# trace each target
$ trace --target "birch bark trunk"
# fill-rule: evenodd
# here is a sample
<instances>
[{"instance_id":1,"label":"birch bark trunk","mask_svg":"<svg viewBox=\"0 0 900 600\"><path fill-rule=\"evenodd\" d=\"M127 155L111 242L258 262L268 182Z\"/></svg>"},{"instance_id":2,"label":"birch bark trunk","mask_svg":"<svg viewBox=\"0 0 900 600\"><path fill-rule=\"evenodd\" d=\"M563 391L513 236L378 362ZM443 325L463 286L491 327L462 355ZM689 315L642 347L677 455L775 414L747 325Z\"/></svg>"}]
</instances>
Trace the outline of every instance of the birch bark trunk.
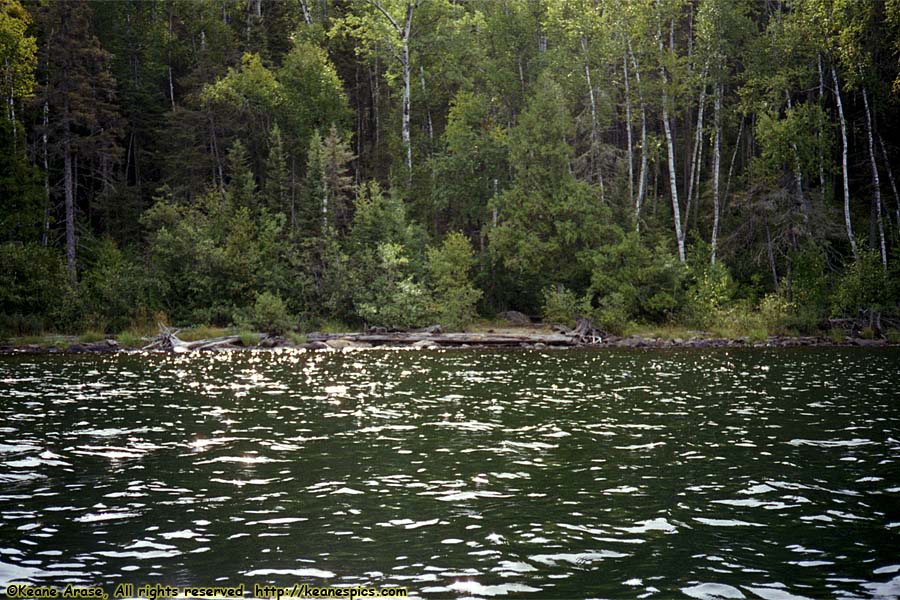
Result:
<instances>
[{"instance_id":1,"label":"birch bark trunk","mask_svg":"<svg viewBox=\"0 0 900 600\"><path fill-rule=\"evenodd\" d=\"M672 203L674 224L678 250L679 259L683 264L686 260L684 235L682 231L677 186L677 176L674 155L674 144L669 119L667 86L668 82L665 66L661 62L659 71L662 82L662 103L663 121L666 140L670 189ZM664 48L660 29L658 24L657 36L660 58L662 59Z\"/></svg>"},{"instance_id":2,"label":"birch bark trunk","mask_svg":"<svg viewBox=\"0 0 900 600\"><path fill-rule=\"evenodd\" d=\"M722 84L717 84L714 103L714 120L715 134L713 144L713 199L714 217L711 242L711 264L715 265L717 248L720 209L719 202L720 149L721 131L721 122Z\"/></svg>"},{"instance_id":3,"label":"birch bark trunk","mask_svg":"<svg viewBox=\"0 0 900 600\"><path fill-rule=\"evenodd\" d=\"M635 202L635 228L638 233L640 232L640 215L643 202L646 194L648 171L647 127L646 108L640 76L640 69L632 49L630 39L628 41L628 51L634 68L635 78L637 84L641 115L641 165L638 183L638 193Z\"/></svg>"},{"instance_id":4,"label":"birch bark trunk","mask_svg":"<svg viewBox=\"0 0 900 600\"><path fill-rule=\"evenodd\" d=\"M851 245L851 248L854 259L858 259L858 253L856 241L853 234L850 212L850 205L848 165L848 139L846 122L844 114L839 82L835 66L831 65L831 73L834 85L834 94L837 105L842 138L842 162L844 213L846 231Z\"/></svg>"},{"instance_id":5,"label":"birch bark trunk","mask_svg":"<svg viewBox=\"0 0 900 600\"><path fill-rule=\"evenodd\" d=\"M863 85L862 92L866 117L866 124L868 148L872 174L872 183L874 195L873 199L875 204L876 220L879 237L880 252L883 268L887 270L887 261L885 236L882 213L882 203L880 182L875 151L872 112L869 103L867 90Z\"/></svg>"},{"instance_id":6,"label":"birch bark trunk","mask_svg":"<svg viewBox=\"0 0 900 600\"><path fill-rule=\"evenodd\" d=\"M630 89L628 63L627 53L623 52L623 63L625 92L626 114L627 151L628 159L628 174L629 196L629 203L634 203L634 198L633 145L631 122L632 124L632 118Z\"/></svg>"}]
</instances>

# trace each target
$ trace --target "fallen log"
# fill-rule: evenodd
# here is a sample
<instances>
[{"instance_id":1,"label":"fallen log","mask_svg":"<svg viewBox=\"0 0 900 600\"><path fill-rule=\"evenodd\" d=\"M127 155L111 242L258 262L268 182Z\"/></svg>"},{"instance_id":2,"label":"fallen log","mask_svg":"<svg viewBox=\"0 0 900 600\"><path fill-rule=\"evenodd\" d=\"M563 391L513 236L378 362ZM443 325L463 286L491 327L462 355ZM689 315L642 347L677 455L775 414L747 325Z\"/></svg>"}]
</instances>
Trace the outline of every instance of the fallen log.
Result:
<instances>
[{"instance_id":1,"label":"fallen log","mask_svg":"<svg viewBox=\"0 0 900 600\"><path fill-rule=\"evenodd\" d=\"M173 352L177 353L193 351L211 350L230 346L241 341L240 336L236 335L225 336L198 340L187 342L180 339L177 336L178 329L173 329L159 323L160 332L154 340L148 345L143 347L143 350L152 350ZM260 334L260 340L265 339L268 335Z\"/></svg>"}]
</instances>

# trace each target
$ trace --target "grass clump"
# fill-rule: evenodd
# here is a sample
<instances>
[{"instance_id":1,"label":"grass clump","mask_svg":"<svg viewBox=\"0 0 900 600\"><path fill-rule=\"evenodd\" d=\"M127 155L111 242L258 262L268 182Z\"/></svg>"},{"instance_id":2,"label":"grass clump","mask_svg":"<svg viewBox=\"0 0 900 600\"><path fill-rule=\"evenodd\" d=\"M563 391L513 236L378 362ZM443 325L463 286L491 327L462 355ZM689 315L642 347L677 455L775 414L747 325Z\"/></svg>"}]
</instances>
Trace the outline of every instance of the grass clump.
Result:
<instances>
[{"instance_id":1,"label":"grass clump","mask_svg":"<svg viewBox=\"0 0 900 600\"><path fill-rule=\"evenodd\" d=\"M289 331L286 335L293 345L299 345L307 343L307 337L305 334L299 333L293 331Z\"/></svg>"},{"instance_id":2,"label":"grass clump","mask_svg":"<svg viewBox=\"0 0 900 600\"><path fill-rule=\"evenodd\" d=\"M889 329L886 333L886 337L888 342L892 344L900 344L900 330L896 329Z\"/></svg>"},{"instance_id":3,"label":"grass clump","mask_svg":"<svg viewBox=\"0 0 900 600\"><path fill-rule=\"evenodd\" d=\"M827 336L829 340L835 343L839 343L845 341L845 331L840 328L833 328L828 331Z\"/></svg>"},{"instance_id":4,"label":"grass clump","mask_svg":"<svg viewBox=\"0 0 900 600\"><path fill-rule=\"evenodd\" d=\"M139 333L130 329L120 333L117 337L117 340L121 346L132 348L142 347L144 344L144 339Z\"/></svg>"},{"instance_id":5,"label":"grass clump","mask_svg":"<svg viewBox=\"0 0 900 600\"><path fill-rule=\"evenodd\" d=\"M331 334L334 333L344 333L353 331L353 328L343 321L337 320L325 320L320 323L318 328L321 333Z\"/></svg>"},{"instance_id":6,"label":"grass clump","mask_svg":"<svg viewBox=\"0 0 900 600\"><path fill-rule=\"evenodd\" d=\"M260 335L257 333L245 330L241 330L238 334L241 344L245 347L254 347L258 345L260 341Z\"/></svg>"},{"instance_id":7,"label":"grass clump","mask_svg":"<svg viewBox=\"0 0 900 600\"><path fill-rule=\"evenodd\" d=\"M90 330L79 336L78 341L82 343L92 343L100 341L106 339L106 335L102 332L93 330Z\"/></svg>"},{"instance_id":8,"label":"grass clump","mask_svg":"<svg viewBox=\"0 0 900 600\"><path fill-rule=\"evenodd\" d=\"M229 333L229 329L202 325L195 327L186 329L178 332L177 337L184 341L189 342L225 336Z\"/></svg>"}]
</instances>

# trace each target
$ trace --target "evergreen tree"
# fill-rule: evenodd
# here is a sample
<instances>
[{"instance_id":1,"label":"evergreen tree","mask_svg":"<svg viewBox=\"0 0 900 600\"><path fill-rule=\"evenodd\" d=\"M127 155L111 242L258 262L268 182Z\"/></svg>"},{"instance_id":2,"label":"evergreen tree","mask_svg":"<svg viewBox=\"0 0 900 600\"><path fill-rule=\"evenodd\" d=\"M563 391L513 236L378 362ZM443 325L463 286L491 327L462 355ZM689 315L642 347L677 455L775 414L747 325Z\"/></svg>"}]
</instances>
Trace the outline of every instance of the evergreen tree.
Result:
<instances>
[{"instance_id":1,"label":"evergreen tree","mask_svg":"<svg viewBox=\"0 0 900 600\"><path fill-rule=\"evenodd\" d=\"M228 173L229 179L226 189L226 196L229 201L229 206L234 209L242 208L254 211L258 209L257 187L254 175L249 165L249 159L246 149L240 140L235 140L228 152Z\"/></svg>"},{"instance_id":2,"label":"evergreen tree","mask_svg":"<svg viewBox=\"0 0 900 600\"><path fill-rule=\"evenodd\" d=\"M93 11L87 0L73 0L69 2L52 2L41 6L36 19L45 40L39 63L44 69L38 80L45 82L38 95L47 108L46 133L50 157L62 162L64 194L65 229L67 270L73 284L76 277L76 217L79 191L83 195L96 190L98 180L101 187L108 182L108 173L121 154L118 138L120 119L115 101L115 81L109 68L110 56L102 47L93 30ZM78 185L76 170L87 185Z\"/></svg>"},{"instance_id":3,"label":"evergreen tree","mask_svg":"<svg viewBox=\"0 0 900 600\"><path fill-rule=\"evenodd\" d=\"M295 218L293 200L293 191L288 171L287 162L280 128L275 123L270 132L269 141L270 149L266 166L266 175L265 192L266 204L271 212L286 214L292 226Z\"/></svg>"}]
</instances>

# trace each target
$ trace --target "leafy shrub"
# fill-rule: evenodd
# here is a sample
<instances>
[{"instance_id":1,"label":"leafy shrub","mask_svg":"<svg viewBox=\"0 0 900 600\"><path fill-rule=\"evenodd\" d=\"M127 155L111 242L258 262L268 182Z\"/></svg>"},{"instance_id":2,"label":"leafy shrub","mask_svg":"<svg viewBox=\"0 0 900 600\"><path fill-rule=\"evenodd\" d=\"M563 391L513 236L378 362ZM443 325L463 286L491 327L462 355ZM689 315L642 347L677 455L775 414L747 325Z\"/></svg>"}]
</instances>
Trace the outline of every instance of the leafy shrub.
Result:
<instances>
[{"instance_id":1,"label":"leafy shrub","mask_svg":"<svg viewBox=\"0 0 900 600\"><path fill-rule=\"evenodd\" d=\"M619 243L605 246L595 253L589 294L596 300L595 320L611 331L623 329L628 321L639 320L659 323L671 320L682 303L686 271L677 259L662 243L650 246L635 233L624 234Z\"/></svg>"},{"instance_id":2,"label":"leafy shrub","mask_svg":"<svg viewBox=\"0 0 900 600\"><path fill-rule=\"evenodd\" d=\"M712 265L705 262L691 267L691 274L692 282L688 289L687 297L686 316L689 322L699 327L708 328L714 326L721 318L720 312L727 308L733 297L733 283L727 268L720 263Z\"/></svg>"},{"instance_id":3,"label":"leafy shrub","mask_svg":"<svg viewBox=\"0 0 900 600\"><path fill-rule=\"evenodd\" d=\"M107 238L94 243L86 253L89 265L81 280L78 293L84 313L84 325L98 329L119 331L128 327L139 308L146 304L146 281L143 275L143 270L136 262L129 259L116 245L112 240Z\"/></svg>"},{"instance_id":4,"label":"leafy shrub","mask_svg":"<svg viewBox=\"0 0 900 600\"><path fill-rule=\"evenodd\" d=\"M746 338L751 342L762 341L766 340L769 333L764 318L760 312L754 311L751 305L744 300L733 304L726 308L719 309L707 322L715 335L731 339Z\"/></svg>"},{"instance_id":5,"label":"leafy shrub","mask_svg":"<svg viewBox=\"0 0 900 600\"><path fill-rule=\"evenodd\" d=\"M0 313L0 326L6 331L16 334L37 334L47 327L64 324L75 315L65 314L77 304L73 301L62 256L54 250L35 244L24 244L16 242L9 242L0 245Z\"/></svg>"},{"instance_id":6,"label":"leafy shrub","mask_svg":"<svg viewBox=\"0 0 900 600\"><path fill-rule=\"evenodd\" d=\"M251 324L260 331L276 335L281 335L292 328L295 323L294 319L290 316L284 303L280 297L269 292L264 292L257 296L251 312Z\"/></svg>"},{"instance_id":7,"label":"leafy shrub","mask_svg":"<svg viewBox=\"0 0 900 600\"><path fill-rule=\"evenodd\" d=\"M575 293L563 286L558 287L554 286L545 289L543 293L543 300L542 315L545 322L554 323L573 327L579 317L592 314L588 298L579 298Z\"/></svg>"},{"instance_id":8,"label":"leafy shrub","mask_svg":"<svg viewBox=\"0 0 900 600\"><path fill-rule=\"evenodd\" d=\"M759 308L759 314L762 322L769 333L775 335L785 335L795 309L794 304L788 301L782 296L778 294L767 294L760 303Z\"/></svg>"},{"instance_id":9,"label":"leafy shrub","mask_svg":"<svg viewBox=\"0 0 900 600\"><path fill-rule=\"evenodd\" d=\"M409 272L409 260L405 257L402 245L393 243L383 243L378 246L378 254L380 266L377 276L370 280L369 284L358 289L356 305L358 316L369 324L397 329L408 328L422 325L428 320L430 299L426 288L413 280Z\"/></svg>"},{"instance_id":10,"label":"leafy shrub","mask_svg":"<svg viewBox=\"0 0 900 600\"><path fill-rule=\"evenodd\" d=\"M889 304L889 298L890 294L887 274L882 266L878 252L867 249L861 249L857 260L850 264L845 271L838 284L833 301L833 314L847 316L853 318L864 312L873 313L883 311Z\"/></svg>"},{"instance_id":11,"label":"leafy shrub","mask_svg":"<svg viewBox=\"0 0 900 600\"><path fill-rule=\"evenodd\" d=\"M831 302L831 290L835 287L827 268L825 256L821 248L814 246L809 246L793 254L791 261L792 265L791 292L792 307L787 319L786 328L808 334L817 332L828 314Z\"/></svg>"}]
</instances>

